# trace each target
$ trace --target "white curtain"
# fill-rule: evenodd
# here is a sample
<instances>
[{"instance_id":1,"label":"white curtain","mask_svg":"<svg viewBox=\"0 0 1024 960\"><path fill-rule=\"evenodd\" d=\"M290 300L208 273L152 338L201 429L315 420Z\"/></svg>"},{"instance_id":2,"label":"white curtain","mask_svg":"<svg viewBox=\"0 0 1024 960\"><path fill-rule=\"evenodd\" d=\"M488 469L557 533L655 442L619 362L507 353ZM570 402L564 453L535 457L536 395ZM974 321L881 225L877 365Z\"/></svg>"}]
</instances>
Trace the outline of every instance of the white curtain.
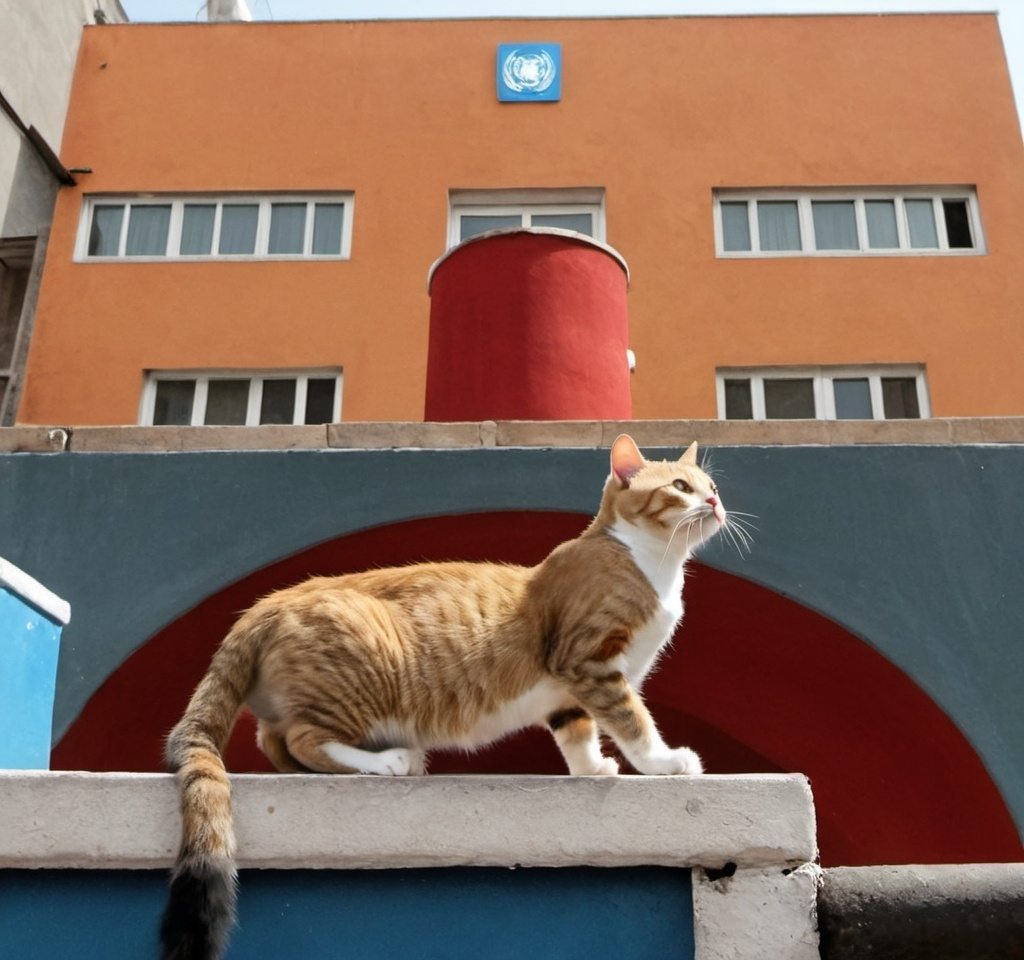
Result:
<instances>
[{"instance_id":1,"label":"white curtain","mask_svg":"<svg viewBox=\"0 0 1024 960\"><path fill-rule=\"evenodd\" d=\"M93 256L116 256L119 252L118 248L124 213L124 204L116 205L97 205L94 209L89 240L88 255Z\"/></svg>"},{"instance_id":2,"label":"white curtain","mask_svg":"<svg viewBox=\"0 0 1024 960\"><path fill-rule=\"evenodd\" d=\"M801 246L798 214L796 201L759 201L757 205L760 240L760 250L767 251L800 250Z\"/></svg>"},{"instance_id":3,"label":"white curtain","mask_svg":"<svg viewBox=\"0 0 1024 960\"><path fill-rule=\"evenodd\" d=\"M259 208L257 204L224 204L222 210L222 218L218 250L219 254L254 254L255 244Z\"/></svg>"},{"instance_id":4,"label":"white curtain","mask_svg":"<svg viewBox=\"0 0 1024 960\"><path fill-rule=\"evenodd\" d=\"M315 208L312 253L316 255L337 255L341 253L341 246L344 211L344 204L338 203L318 203Z\"/></svg>"},{"instance_id":5,"label":"white curtain","mask_svg":"<svg viewBox=\"0 0 1024 960\"><path fill-rule=\"evenodd\" d=\"M865 200L865 210L868 233L868 243L871 248L894 249L899 247L897 225L894 200Z\"/></svg>"},{"instance_id":6,"label":"white curtain","mask_svg":"<svg viewBox=\"0 0 1024 960\"><path fill-rule=\"evenodd\" d=\"M304 245L306 214L306 203L273 203L271 209L271 215L268 254L302 254Z\"/></svg>"},{"instance_id":7,"label":"white curtain","mask_svg":"<svg viewBox=\"0 0 1024 960\"><path fill-rule=\"evenodd\" d=\"M720 206L721 210L723 237L723 250L728 251L751 251L751 244L748 205L746 201L740 202L723 202Z\"/></svg>"},{"instance_id":8,"label":"white curtain","mask_svg":"<svg viewBox=\"0 0 1024 960\"><path fill-rule=\"evenodd\" d=\"M540 227L551 227L570 230L589 236L593 235L592 215L588 213L567 214L534 214L531 218L531 226Z\"/></svg>"},{"instance_id":9,"label":"white curtain","mask_svg":"<svg viewBox=\"0 0 1024 960\"><path fill-rule=\"evenodd\" d=\"M184 204L181 239L179 251L183 255L209 255L212 250L212 246L216 208L216 204Z\"/></svg>"},{"instance_id":10,"label":"white curtain","mask_svg":"<svg viewBox=\"0 0 1024 960\"><path fill-rule=\"evenodd\" d=\"M503 215L467 214L460 217L460 239L464 240L492 230L522 226L522 214Z\"/></svg>"},{"instance_id":11,"label":"white curtain","mask_svg":"<svg viewBox=\"0 0 1024 960\"><path fill-rule=\"evenodd\" d=\"M816 250L859 250L856 221L855 206L854 201L812 201L812 215L814 227Z\"/></svg>"},{"instance_id":12,"label":"white curtain","mask_svg":"<svg viewBox=\"0 0 1024 960\"><path fill-rule=\"evenodd\" d=\"M135 205L131 207L128 226L125 254L129 256L135 255L164 256L167 251L167 241L171 207L167 205Z\"/></svg>"},{"instance_id":13,"label":"white curtain","mask_svg":"<svg viewBox=\"0 0 1024 960\"><path fill-rule=\"evenodd\" d=\"M931 199L909 199L904 201L909 231L911 248L938 248L938 241L935 223L933 204Z\"/></svg>"}]
</instances>

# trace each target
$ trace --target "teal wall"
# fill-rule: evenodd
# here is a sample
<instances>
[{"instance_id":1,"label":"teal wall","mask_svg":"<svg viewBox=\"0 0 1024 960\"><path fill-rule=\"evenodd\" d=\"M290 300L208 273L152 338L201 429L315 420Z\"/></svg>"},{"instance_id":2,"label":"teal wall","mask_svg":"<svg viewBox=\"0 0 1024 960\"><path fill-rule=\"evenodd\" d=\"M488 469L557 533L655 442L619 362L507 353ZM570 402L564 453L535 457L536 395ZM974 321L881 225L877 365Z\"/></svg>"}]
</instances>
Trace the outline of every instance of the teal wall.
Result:
<instances>
[{"instance_id":1,"label":"teal wall","mask_svg":"<svg viewBox=\"0 0 1024 960\"><path fill-rule=\"evenodd\" d=\"M245 574L306 547L360 529L416 517L512 509L593 512L608 468L605 450L484 448L459 450L340 450L218 453L0 455L0 542L5 556L70 602L74 613L62 641L54 732L61 736L103 679L150 636L205 597ZM1024 446L731 447L710 451L726 507L757 514L754 550L747 557L719 537L702 555L704 562L771 588L831 618L873 646L915 680L967 735L1001 789L1020 827L1024 822L1024 724L1020 692L1024 687L1024 615L1020 600L1024 576ZM652 456L681 452L648 450Z\"/></svg>"}]
</instances>

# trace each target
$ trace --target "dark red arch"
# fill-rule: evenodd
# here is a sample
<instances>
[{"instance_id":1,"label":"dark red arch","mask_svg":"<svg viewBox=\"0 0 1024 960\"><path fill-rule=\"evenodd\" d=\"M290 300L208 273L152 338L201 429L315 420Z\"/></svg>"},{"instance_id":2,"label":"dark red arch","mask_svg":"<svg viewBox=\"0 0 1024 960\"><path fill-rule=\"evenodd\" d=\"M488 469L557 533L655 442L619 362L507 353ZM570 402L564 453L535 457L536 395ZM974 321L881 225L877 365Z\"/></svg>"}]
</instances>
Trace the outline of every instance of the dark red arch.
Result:
<instances>
[{"instance_id":1,"label":"dark red arch","mask_svg":"<svg viewBox=\"0 0 1024 960\"><path fill-rule=\"evenodd\" d=\"M812 778L823 864L991 862L1022 860L1024 849L1004 801L979 758L957 727L912 680L863 642L833 622L748 581L694 563L686 584L686 618L674 649L647 683L645 696L669 742L690 744L701 752L711 773L802 771ZM53 752L54 769L161 770L161 744L237 612L266 592L309 576L431 559L497 559L534 564L557 543L576 535L589 518L567 513L509 512L431 518L399 523L339 538L267 567L214 594L159 632L105 681ZM432 756L431 771L557 773L563 770L557 752L543 731L528 731L471 757L455 753ZM227 753L229 769L269 770L253 743L252 722L241 721Z\"/></svg>"}]
</instances>

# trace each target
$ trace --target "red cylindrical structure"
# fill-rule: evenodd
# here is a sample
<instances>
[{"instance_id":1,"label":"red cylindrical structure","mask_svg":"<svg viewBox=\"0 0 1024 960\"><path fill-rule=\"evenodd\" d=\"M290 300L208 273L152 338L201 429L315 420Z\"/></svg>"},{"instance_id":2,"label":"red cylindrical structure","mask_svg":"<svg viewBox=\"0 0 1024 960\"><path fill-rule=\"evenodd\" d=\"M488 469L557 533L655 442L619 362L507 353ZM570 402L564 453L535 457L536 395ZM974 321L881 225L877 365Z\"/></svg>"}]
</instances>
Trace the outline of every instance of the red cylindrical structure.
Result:
<instances>
[{"instance_id":1,"label":"red cylindrical structure","mask_svg":"<svg viewBox=\"0 0 1024 960\"><path fill-rule=\"evenodd\" d=\"M425 413L427 421L630 419L632 415L628 361L627 264L615 250L586 236L555 229L527 228L496 231L468 240L450 250L432 267L429 284L431 306Z\"/></svg>"}]
</instances>

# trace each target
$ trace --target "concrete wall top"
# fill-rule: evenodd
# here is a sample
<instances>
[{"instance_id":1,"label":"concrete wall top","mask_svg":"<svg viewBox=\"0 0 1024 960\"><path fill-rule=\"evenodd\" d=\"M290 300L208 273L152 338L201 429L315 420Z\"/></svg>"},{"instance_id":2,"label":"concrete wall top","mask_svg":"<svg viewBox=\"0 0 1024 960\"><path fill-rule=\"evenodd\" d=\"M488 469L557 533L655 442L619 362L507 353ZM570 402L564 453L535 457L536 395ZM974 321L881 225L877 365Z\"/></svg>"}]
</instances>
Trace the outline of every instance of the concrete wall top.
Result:
<instances>
[{"instance_id":1,"label":"concrete wall top","mask_svg":"<svg viewBox=\"0 0 1024 960\"><path fill-rule=\"evenodd\" d=\"M143 453L200 451L319 449L385 449L408 448L437 449L496 447L609 447L617 435L628 432L642 446L685 446L695 439L703 446L821 445L836 446L867 444L895 445L1024 444L1024 417L999 417L872 421L741 421L705 420L569 421L488 421L464 423L386 422L345 423L316 426L202 427L66 426L25 426L0 429L0 453L108 452Z\"/></svg>"},{"instance_id":2,"label":"concrete wall top","mask_svg":"<svg viewBox=\"0 0 1024 960\"><path fill-rule=\"evenodd\" d=\"M817 855L814 812L808 780L799 775L660 777L433 776L405 778L303 775L232 775L241 868L366 868L476 866L654 865L720 868L730 862L742 869L813 861ZM178 846L177 794L172 775L0 771L0 868L154 868L170 866Z\"/></svg>"}]
</instances>

